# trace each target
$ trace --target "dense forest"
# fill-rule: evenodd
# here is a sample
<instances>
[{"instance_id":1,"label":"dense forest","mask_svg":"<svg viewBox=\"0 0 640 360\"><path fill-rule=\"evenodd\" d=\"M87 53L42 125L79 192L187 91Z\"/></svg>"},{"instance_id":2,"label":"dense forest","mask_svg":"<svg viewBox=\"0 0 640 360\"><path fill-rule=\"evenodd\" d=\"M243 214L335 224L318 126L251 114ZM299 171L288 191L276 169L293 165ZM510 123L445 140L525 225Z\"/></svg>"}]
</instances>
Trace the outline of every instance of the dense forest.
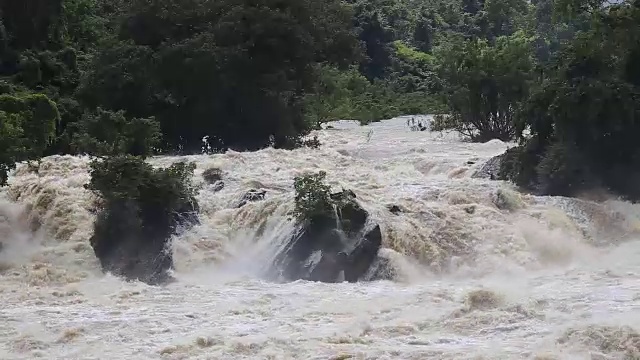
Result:
<instances>
[{"instance_id":1,"label":"dense forest","mask_svg":"<svg viewBox=\"0 0 640 360\"><path fill-rule=\"evenodd\" d=\"M199 153L203 151L254 150L268 146L290 148L315 145L303 137L323 122L338 119L355 119L365 123L404 114L439 113L431 130L454 129L471 141L503 140L519 142L503 158L500 176L541 194L574 195L592 186L602 186L631 199L640 198L640 143L638 137L640 108L640 0L389 0L4 0L0 2L0 182L6 183L8 173L18 162L55 154L88 154L97 156Z\"/></svg>"}]
</instances>

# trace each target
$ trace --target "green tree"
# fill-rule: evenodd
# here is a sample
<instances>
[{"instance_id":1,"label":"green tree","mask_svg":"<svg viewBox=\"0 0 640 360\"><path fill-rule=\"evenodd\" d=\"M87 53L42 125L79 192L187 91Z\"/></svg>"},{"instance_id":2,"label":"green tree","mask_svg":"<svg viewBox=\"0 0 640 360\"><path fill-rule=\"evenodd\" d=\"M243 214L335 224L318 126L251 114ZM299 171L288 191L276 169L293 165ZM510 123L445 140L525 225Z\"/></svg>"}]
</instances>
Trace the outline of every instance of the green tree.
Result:
<instances>
[{"instance_id":1,"label":"green tree","mask_svg":"<svg viewBox=\"0 0 640 360\"><path fill-rule=\"evenodd\" d=\"M532 77L533 61L531 51L531 40L524 33L517 33L508 37L499 37L493 47L485 40L466 40L458 39L440 47L436 55L440 63L439 70L444 86L444 90L450 115L448 125L474 141L486 141L495 138L505 141L511 140L516 136L515 118L521 102L527 98Z\"/></svg>"},{"instance_id":2,"label":"green tree","mask_svg":"<svg viewBox=\"0 0 640 360\"><path fill-rule=\"evenodd\" d=\"M271 144L282 147L291 146L297 137L310 129L303 116L302 96L313 86L316 76L314 64L323 61L342 66L351 62L356 53L356 40L350 24L351 17L348 9L336 0L310 1L266 1L230 0L215 2L185 0L178 2L160 0L150 6L141 0L132 2L128 15L122 25L121 38L129 40L103 52L97 57L93 70L84 82L81 93L87 104L113 110L124 109L128 115L135 117L155 116L161 125L164 150L199 151L204 136L221 139L226 146L253 150Z\"/></svg>"},{"instance_id":3,"label":"green tree","mask_svg":"<svg viewBox=\"0 0 640 360\"><path fill-rule=\"evenodd\" d=\"M529 129L532 137L522 139L522 147L530 151L514 152L514 159L509 162L518 165L504 171L510 178L519 180L524 185L535 183L543 193L567 195L573 195L592 186L599 185L635 200L640 199L636 184L640 177L640 149L636 137L640 127L637 120L640 116L640 72L636 69L640 59L640 29L636 26L640 20L640 2L626 1L606 8L599 8L594 5L586 8L578 7L578 11L587 12L591 19L591 25L587 31L582 31L570 45L563 50L546 72L546 76L527 102L520 130Z\"/></svg>"},{"instance_id":4,"label":"green tree","mask_svg":"<svg viewBox=\"0 0 640 360\"><path fill-rule=\"evenodd\" d=\"M493 41L501 36L508 36L525 27L523 23L527 20L527 15L530 9L528 1L522 0L485 0L483 7L483 11L478 21L483 29L485 38Z\"/></svg>"},{"instance_id":5,"label":"green tree","mask_svg":"<svg viewBox=\"0 0 640 360\"><path fill-rule=\"evenodd\" d=\"M127 118L123 111L113 112L98 108L94 113L85 113L78 125L77 131L73 136L71 146L78 153L87 153L97 155L112 155L127 154L139 156L148 156L152 154L154 147L158 145L160 137L160 131L159 124L153 119Z\"/></svg>"},{"instance_id":6,"label":"green tree","mask_svg":"<svg viewBox=\"0 0 640 360\"><path fill-rule=\"evenodd\" d=\"M6 32L10 35L9 40L10 46L15 49L29 49L38 48L42 49L54 45L59 44L61 36L60 25L60 15L62 11L62 0L29 0L25 1L9 0L0 2L0 16Z\"/></svg>"},{"instance_id":7,"label":"green tree","mask_svg":"<svg viewBox=\"0 0 640 360\"><path fill-rule=\"evenodd\" d=\"M9 171L15 168L15 163L20 161L37 159L42 156L46 148L54 138L56 125L60 118L56 105L44 95L26 95L19 97L5 94L0 96L0 150L3 154L0 158L0 185L5 185Z\"/></svg>"},{"instance_id":8,"label":"green tree","mask_svg":"<svg viewBox=\"0 0 640 360\"><path fill-rule=\"evenodd\" d=\"M15 168L15 163L25 158L24 154L28 151L25 148L22 125L24 119L17 114L7 112L0 110L0 186L6 185L9 172Z\"/></svg>"},{"instance_id":9,"label":"green tree","mask_svg":"<svg viewBox=\"0 0 640 360\"><path fill-rule=\"evenodd\" d=\"M16 97L7 95L0 95L0 110L10 114L14 114L23 119L21 125L23 131L24 141L29 143L28 150L25 155L33 157L41 155L54 136L57 123L60 118L56 105L44 95L38 94L31 94L20 97Z\"/></svg>"},{"instance_id":10,"label":"green tree","mask_svg":"<svg viewBox=\"0 0 640 360\"><path fill-rule=\"evenodd\" d=\"M295 206L293 214L299 223L309 222L318 217L334 215L334 204L331 198L330 186L326 185L324 182L327 173L322 171L314 174L308 174L294 178L295 198Z\"/></svg>"},{"instance_id":11,"label":"green tree","mask_svg":"<svg viewBox=\"0 0 640 360\"><path fill-rule=\"evenodd\" d=\"M65 45L70 46L82 51L92 51L106 38L112 38L114 35L112 31L112 23L117 13L122 10L122 4L117 0L63 0L61 12L62 40Z\"/></svg>"}]
</instances>

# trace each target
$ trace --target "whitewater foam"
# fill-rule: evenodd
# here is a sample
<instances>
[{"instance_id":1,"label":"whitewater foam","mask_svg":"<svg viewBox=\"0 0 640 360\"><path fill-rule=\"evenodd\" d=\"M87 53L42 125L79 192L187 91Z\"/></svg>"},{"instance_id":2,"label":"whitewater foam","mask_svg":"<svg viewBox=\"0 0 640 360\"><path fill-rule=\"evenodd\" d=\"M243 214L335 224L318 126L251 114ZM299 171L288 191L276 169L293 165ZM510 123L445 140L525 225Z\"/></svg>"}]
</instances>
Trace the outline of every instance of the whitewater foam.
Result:
<instances>
[{"instance_id":1,"label":"whitewater foam","mask_svg":"<svg viewBox=\"0 0 640 360\"><path fill-rule=\"evenodd\" d=\"M315 133L323 145L318 149L279 150L271 149L250 153L153 158L151 164L165 167L178 160L195 161L202 224L173 239L177 282L160 288L103 275L89 243L95 211L94 197L82 186L89 181L87 157L54 156L44 159L38 168L20 166L11 177L0 208L0 233L4 249L0 253L0 292L4 301L0 314L0 358L7 359L158 359L534 359L637 359L640 354L637 327L640 322L640 241L640 207L611 199L601 204L558 197L537 197L519 193L511 184L470 177L487 160L511 145L496 140L483 144L464 143L451 133L411 132L406 126L406 119L400 118L361 127L345 120ZM330 186L351 189L382 228L384 249L380 253L394 265L399 281L329 284L302 282L275 284L260 278L295 226L287 217L292 208L294 177L308 171L326 170ZM203 181L201 173L212 166L222 170L225 187L218 191ZM252 188L267 190L265 200L235 208L242 195ZM396 215L388 210L392 204L402 210Z\"/></svg>"}]
</instances>

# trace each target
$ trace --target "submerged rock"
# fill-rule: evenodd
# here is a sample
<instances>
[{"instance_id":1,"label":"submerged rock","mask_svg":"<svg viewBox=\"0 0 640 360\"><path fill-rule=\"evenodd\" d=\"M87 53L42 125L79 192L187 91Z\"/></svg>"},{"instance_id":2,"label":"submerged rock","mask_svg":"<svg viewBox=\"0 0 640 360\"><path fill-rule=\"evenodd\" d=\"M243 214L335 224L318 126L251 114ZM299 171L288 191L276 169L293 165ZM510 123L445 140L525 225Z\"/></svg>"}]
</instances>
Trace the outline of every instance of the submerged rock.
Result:
<instances>
[{"instance_id":1,"label":"submerged rock","mask_svg":"<svg viewBox=\"0 0 640 360\"><path fill-rule=\"evenodd\" d=\"M249 202L254 202L264 200L266 194L266 190L260 190L252 189L243 195L243 196L237 206L237 208L241 208Z\"/></svg>"},{"instance_id":2,"label":"submerged rock","mask_svg":"<svg viewBox=\"0 0 640 360\"><path fill-rule=\"evenodd\" d=\"M497 190L493 197L492 201L497 208L501 210L515 211L524 207L524 203L522 199L518 193L514 191L507 189L502 188Z\"/></svg>"},{"instance_id":3,"label":"submerged rock","mask_svg":"<svg viewBox=\"0 0 640 360\"><path fill-rule=\"evenodd\" d=\"M399 206L397 205L388 205L387 208L392 214L397 215L405 211Z\"/></svg>"},{"instance_id":4,"label":"submerged rock","mask_svg":"<svg viewBox=\"0 0 640 360\"><path fill-rule=\"evenodd\" d=\"M364 278L376 258L382 243L382 235L379 225L370 220L369 213L360 206L354 193L350 189L330 195L336 205L335 212L331 214L324 214L316 216L306 223L302 225L299 231L291 237L283 251L277 255L274 265L274 270L282 280L294 281L300 279L313 281L332 282L340 281L343 275L345 281L355 282Z\"/></svg>"},{"instance_id":5,"label":"submerged rock","mask_svg":"<svg viewBox=\"0 0 640 360\"><path fill-rule=\"evenodd\" d=\"M212 189L210 189L214 192L218 192L222 190L225 186L225 185L224 181L220 180L218 180L212 185Z\"/></svg>"},{"instance_id":6,"label":"submerged rock","mask_svg":"<svg viewBox=\"0 0 640 360\"><path fill-rule=\"evenodd\" d=\"M221 180L222 180L222 172L220 169L216 168L209 168L205 170L204 171L202 175L202 176L205 181L210 184L213 184Z\"/></svg>"}]
</instances>

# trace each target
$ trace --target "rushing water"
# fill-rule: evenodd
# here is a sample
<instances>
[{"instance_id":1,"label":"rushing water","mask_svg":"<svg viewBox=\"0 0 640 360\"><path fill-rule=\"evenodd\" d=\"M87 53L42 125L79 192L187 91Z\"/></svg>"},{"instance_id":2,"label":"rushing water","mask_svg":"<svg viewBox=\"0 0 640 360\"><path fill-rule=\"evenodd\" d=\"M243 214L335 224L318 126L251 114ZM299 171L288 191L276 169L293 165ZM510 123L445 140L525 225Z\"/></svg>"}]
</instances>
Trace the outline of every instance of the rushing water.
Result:
<instances>
[{"instance_id":1,"label":"rushing water","mask_svg":"<svg viewBox=\"0 0 640 360\"><path fill-rule=\"evenodd\" d=\"M0 359L540 359L640 359L640 212L640 207L613 200L600 204L568 199L522 195L507 183L471 178L471 174L487 159L504 151L509 145L498 141L481 144L460 143L454 135L409 131L403 118L361 127L349 122L332 123L333 129L317 131L322 148L287 151L268 149L258 152L186 157L198 164L194 181L203 186L199 196L202 224L176 237L173 243L178 281L162 288L126 282L101 273L88 241L92 230L94 198L82 187L88 180L88 158L52 157L44 160L38 171L20 166L0 199L0 236L4 246L0 256ZM382 228L385 248L381 251L399 270L398 282L328 284L307 282L272 284L259 277L293 226L287 216L293 205L293 177L306 171L325 170L333 188L351 188ZM226 187L218 193L202 182L201 172L213 165L223 170ZM267 189L266 200L234 209L242 194L251 188ZM153 158L153 165L165 166L180 159L175 157ZM397 216L387 210L387 205L397 205L404 210Z\"/></svg>"}]
</instances>

